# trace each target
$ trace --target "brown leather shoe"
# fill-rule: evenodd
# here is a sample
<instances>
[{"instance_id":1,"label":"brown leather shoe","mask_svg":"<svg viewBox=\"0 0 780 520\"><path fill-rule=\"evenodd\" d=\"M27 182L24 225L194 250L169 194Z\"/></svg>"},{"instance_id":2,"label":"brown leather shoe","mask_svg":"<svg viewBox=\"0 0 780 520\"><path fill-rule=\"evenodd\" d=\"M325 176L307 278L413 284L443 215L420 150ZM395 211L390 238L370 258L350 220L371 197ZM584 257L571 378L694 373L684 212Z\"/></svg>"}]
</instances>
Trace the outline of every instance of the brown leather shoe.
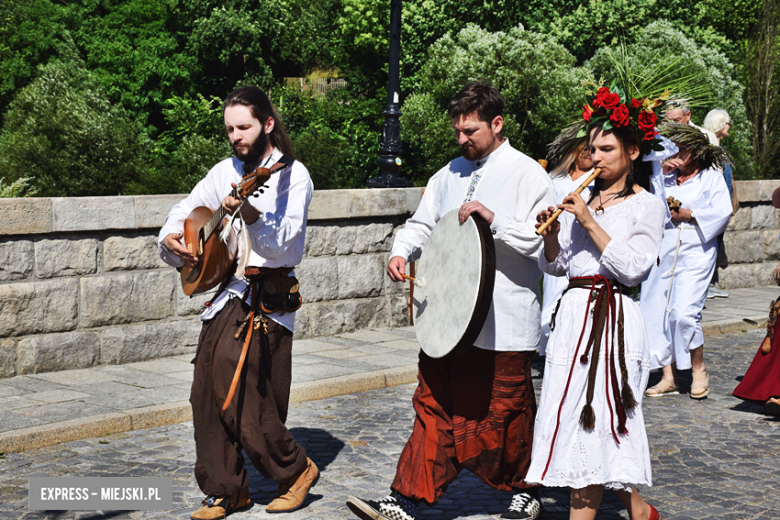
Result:
<instances>
[{"instance_id":1,"label":"brown leather shoe","mask_svg":"<svg viewBox=\"0 0 780 520\"><path fill-rule=\"evenodd\" d=\"M208 497L203 501L203 505L195 512L191 516L191 520L214 520L224 518L234 512L244 510L250 508L252 504L249 494L248 487L228 497Z\"/></svg>"},{"instance_id":2,"label":"brown leather shoe","mask_svg":"<svg viewBox=\"0 0 780 520\"><path fill-rule=\"evenodd\" d=\"M302 507L303 502L309 491L316 483L319 477L319 471L317 467L311 459L307 458L307 465L298 475L293 477L288 482L280 484L280 489L277 498L268 505L266 511L269 513L285 513L294 511Z\"/></svg>"}]
</instances>

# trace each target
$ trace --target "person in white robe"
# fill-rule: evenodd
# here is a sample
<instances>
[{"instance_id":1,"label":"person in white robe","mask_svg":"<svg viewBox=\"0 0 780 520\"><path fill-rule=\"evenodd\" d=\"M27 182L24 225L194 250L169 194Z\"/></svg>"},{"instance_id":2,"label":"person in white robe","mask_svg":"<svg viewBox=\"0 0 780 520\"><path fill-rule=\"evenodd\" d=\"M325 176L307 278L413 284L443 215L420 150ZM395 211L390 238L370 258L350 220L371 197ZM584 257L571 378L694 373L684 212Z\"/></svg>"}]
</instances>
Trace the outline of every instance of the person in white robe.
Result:
<instances>
[{"instance_id":1,"label":"person in white robe","mask_svg":"<svg viewBox=\"0 0 780 520\"><path fill-rule=\"evenodd\" d=\"M590 150L586 140L581 140L550 173L551 178L555 192L555 204L561 204L566 196L577 188L593 172L593 164L590 157ZM564 277L554 276L544 272L543 277L542 291L541 332L539 348L539 356L545 356L546 346L550 333L550 322L553 311L568 283L568 279ZM584 189L581 196L587 201L589 189L593 185L592 181L588 188ZM560 218L570 218L568 214L562 214Z\"/></svg>"},{"instance_id":2,"label":"person in white robe","mask_svg":"<svg viewBox=\"0 0 780 520\"><path fill-rule=\"evenodd\" d=\"M660 519L658 511L643 499L635 487L652 485L649 449L640 400L649 375L649 349L639 305L630 295L630 288L639 285L655 262L660 249L666 210L662 200L642 188L649 188L650 165L640 159L642 138L627 124L604 131L600 123L589 128L590 149L594 167L602 169L587 202L577 193L568 194L561 205L570 217L557 221L544 231L544 250L538 261L541 269L551 275L568 277L570 281L551 324L539 410L536 421L531 466L526 480L550 487L571 487L571 519L594 520L605 488L615 491L633 520ZM537 216L541 226L553 211L552 207ZM658 146L652 127L644 138Z\"/></svg>"},{"instance_id":3,"label":"person in white robe","mask_svg":"<svg viewBox=\"0 0 780 520\"><path fill-rule=\"evenodd\" d=\"M679 370L692 369L693 381L690 396L698 399L706 397L709 391L709 382L703 355L703 336L701 324L701 312L706 301L708 287L712 278L717 257L717 236L724 232L731 215L730 197L724 178L717 169L721 161L712 159L714 153L722 154L722 149L709 144L705 136L688 126L670 124L663 128L680 149L679 156L665 163L664 191L681 206L671 211L672 219L666 224L660 256L660 264L653 268L641 291L641 309L647 325L651 348L651 369L663 369L662 381L647 390L648 397L658 397L679 394L679 387L675 381L673 365Z\"/></svg>"}]
</instances>

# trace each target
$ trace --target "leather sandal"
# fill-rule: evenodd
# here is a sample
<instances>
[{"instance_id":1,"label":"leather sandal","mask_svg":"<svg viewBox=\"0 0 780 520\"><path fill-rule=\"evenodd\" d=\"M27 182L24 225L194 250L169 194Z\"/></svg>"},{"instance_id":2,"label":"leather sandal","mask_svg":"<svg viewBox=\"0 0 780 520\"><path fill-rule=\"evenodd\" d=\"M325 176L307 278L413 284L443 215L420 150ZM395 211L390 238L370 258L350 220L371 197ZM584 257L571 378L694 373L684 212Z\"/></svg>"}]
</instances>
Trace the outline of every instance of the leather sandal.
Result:
<instances>
[{"instance_id":1,"label":"leather sandal","mask_svg":"<svg viewBox=\"0 0 780 520\"><path fill-rule=\"evenodd\" d=\"M709 393L709 380L706 368L702 373L693 373L693 381L690 393L690 397L694 399L704 399Z\"/></svg>"},{"instance_id":2,"label":"leather sandal","mask_svg":"<svg viewBox=\"0 0 780 520\"><path fill-rule=\"evenodd\" d=\"M772 397L766 402L765 406L765 410L768 414L776 416L780 416L780 398Z\"/></svg>"},{"instance_id":3,"label":"leather sandal","mask_svg":"<svg viewBox=\"0 0 780 520\"><path fill-rule=\"evenodd\" d=\"M242 489L238 492L228 497L220 497L210 496L203 500L201 507L191 515L191 520L216 520L221 519L235 512L245 510L251 508L252 502L249 496L249 488L247 487Z\"/></svg>"},{"instance_id":4,"label":"leather sandal","mask_svg":"<svg viewBox=\"0 0 780 520\"><path fill-rule=\"evenodd\" d=\"M646 391L645 396L653 398L674 395L679 395L679 389L674 381L670 382L663 379L655 385L651 387Z\"/></svg>"}]
</instances>

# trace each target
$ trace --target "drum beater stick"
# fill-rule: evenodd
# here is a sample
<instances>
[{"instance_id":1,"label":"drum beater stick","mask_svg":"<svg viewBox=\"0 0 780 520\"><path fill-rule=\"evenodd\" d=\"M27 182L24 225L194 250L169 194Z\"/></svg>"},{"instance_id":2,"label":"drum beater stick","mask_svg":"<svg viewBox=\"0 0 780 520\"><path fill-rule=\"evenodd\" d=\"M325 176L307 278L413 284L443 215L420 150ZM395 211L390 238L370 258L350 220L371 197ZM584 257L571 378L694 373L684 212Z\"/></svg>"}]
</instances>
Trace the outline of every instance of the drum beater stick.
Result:
<instances>
[{"instance_id":1,"label":"drum beater stick","mask_svg":"<svg viewBox=\"0 0 780 520\"><path fill-rule=\"evenodd\" d=\"M415 278L407 275L405 274L400 275L405 279L410 281L414 283L417 287L424 287L425 285L425 281L423 278L419 277Z\"/></svg>"},{"instance_id":2,"label":"drum beater stick","mask_svg":"<svg viewBox=\"0 0 780 520\"><path fill-rule=\"evenodd\" d=\"M543 231L558 218L563 211L563 208L557 208L552 214L535 232L537 235L541 236ZM575 190L575 193L580 193L592 182L596 179L601 172L601 168L596 168L592 174Z\"/></svg>"}]
</instances>

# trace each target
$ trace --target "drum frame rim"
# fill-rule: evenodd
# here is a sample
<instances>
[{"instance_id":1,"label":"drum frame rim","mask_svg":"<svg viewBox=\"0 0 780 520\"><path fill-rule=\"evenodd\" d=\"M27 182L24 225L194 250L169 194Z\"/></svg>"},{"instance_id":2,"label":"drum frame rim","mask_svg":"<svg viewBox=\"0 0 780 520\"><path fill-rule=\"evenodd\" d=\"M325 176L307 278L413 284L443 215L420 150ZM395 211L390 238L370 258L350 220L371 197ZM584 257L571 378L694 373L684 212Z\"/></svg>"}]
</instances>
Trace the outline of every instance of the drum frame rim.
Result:
<instances>
[{"instance_id":1,"label":"drum frame rim","mask_svg":"<svg viewBox=\"0 0 780 520\"><path fill-rule=\"evenodd\" d=\"M470 216L474 221L481 240L482 266L479 285L482 289L478 293L470 321L461 339L455 347L447 354L438 359L462 356L473 346L483 329L492 303L495 284L496 262L495 243L490 225L480 214L472 213Z\"/></svg>"}]
</instances>

